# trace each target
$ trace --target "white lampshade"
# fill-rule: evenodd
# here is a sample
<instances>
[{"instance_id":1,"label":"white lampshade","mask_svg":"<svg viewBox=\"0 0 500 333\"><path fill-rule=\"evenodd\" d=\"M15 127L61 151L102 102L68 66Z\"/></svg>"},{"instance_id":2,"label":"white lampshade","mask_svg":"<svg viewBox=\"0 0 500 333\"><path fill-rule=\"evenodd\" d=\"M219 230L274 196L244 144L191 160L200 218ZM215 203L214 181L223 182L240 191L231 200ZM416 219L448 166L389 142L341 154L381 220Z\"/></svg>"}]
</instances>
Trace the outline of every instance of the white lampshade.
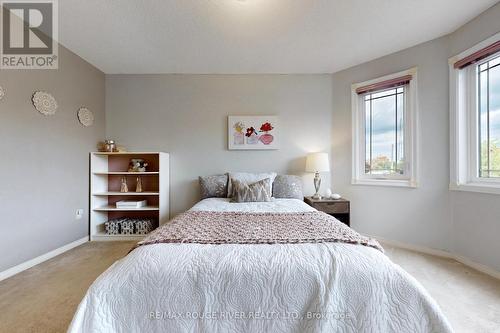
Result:
<instances>
[{"instance_id":1,"label":"white lampshade","mask_svg":"<svg viewBox=\"0 0 500 333\"><path fill-rule=\"evenodd\" d=\"M329 158L327 153L312 153L307 156L306 163L306 172L330 172Z\"/></svg>"}]
</instances>

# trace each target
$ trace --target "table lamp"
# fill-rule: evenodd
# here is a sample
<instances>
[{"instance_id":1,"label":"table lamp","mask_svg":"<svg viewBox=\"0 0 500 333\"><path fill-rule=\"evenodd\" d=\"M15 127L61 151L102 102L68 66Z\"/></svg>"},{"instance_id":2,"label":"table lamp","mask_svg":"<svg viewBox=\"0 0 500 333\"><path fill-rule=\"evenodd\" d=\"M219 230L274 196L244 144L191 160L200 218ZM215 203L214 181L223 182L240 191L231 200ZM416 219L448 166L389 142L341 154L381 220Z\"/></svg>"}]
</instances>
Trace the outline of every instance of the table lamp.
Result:
<instances>
[{"instance_id":1,"label":"table lamp","mask_svg":"<svg viewBox=\"0 0 500 333\"><path fill-rule=\"evenodd\" d=\"M306 163L306 172L314 172L315 174L314 180L314 184L316 192L312 197L312 198L320 201L321 197L319 193L321 182L320 172L329 172L330 170L329 162L329 158L327 153L312 153L307 156Z\"/></svg>"}]
</instances>

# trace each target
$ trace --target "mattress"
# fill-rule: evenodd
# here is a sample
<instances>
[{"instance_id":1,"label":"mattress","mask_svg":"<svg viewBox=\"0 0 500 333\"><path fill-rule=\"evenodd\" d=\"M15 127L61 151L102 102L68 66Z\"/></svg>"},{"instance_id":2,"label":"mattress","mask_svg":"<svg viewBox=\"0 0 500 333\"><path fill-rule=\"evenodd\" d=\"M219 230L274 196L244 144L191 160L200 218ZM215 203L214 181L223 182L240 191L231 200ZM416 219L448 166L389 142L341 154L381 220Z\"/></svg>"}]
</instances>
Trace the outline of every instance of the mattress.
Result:
<instances>
[{"instance_id":1,"label":"mattress","mask_svg":"<svg viewBox=\"0 0 500 333\"><path fill-rule=\"evenodd\" d=\"M378 250L366 246L338 243L307 243L300 244L156 244L139 247L110 267L92 284L79 306L68 331L74 332L451 332L451 327L436 303L417 281ZM226 199L211 199L200 201L191 210L261 212L301 212L314 210L302 201L294 199L278 199L264 203L231 203Z\"/></svg>"}]
</instances>

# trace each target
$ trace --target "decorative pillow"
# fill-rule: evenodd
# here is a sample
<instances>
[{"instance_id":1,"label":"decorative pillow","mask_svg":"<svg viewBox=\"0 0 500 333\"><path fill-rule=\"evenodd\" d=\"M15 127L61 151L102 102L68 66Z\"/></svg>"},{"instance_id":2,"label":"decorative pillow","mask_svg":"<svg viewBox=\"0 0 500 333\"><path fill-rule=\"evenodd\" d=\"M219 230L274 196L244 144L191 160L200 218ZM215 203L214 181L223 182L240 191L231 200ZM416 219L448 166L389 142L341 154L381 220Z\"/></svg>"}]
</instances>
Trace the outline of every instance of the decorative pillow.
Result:
<instances>
[{"instance_id":1,"label":"decorative pillow","mask_svg":"<svg viewBox=\"0 0 500 333\"><path fill-rule=\"evenodd\" d=\"M214 197L227 197L228 175L224 173L224 175L200 176L199 179L200 186L202 199Z\"/></svg>"},{"instance_id":2,"label":"decorative pillow","mask_svg":"<svg viewBox=\"0 0 500 333\"><path fill-rule=\"evenodd\" d=\"M303 190L302 181L301 177L292 175L277 175L274 181L273 186L273 197L278 198L287 198L298 199L303 200L304 196L303 195Z\"/></svg>"},{"instance_id":3,"label":"decorative pillow","mask_svg":"<svg viewBox=\"0 0 500 333\"><path fill-rule=\"evenodd\" d=\"M229 177L227 197L232 197L232 179L242 182L250 184L268 178L270 179L270 186L268 190L269 193L272 193L272 185L277 174L275 172L265 173L252 173L239 172L235 173L229 173Z\"/></svg>"},{"instance_id":4,"label":"decorative pillow","mask_svg":"<svg viewBox=\"0 0 500 333\"><path fill-rule=\"evenodd\" d=\"M271 193L269 189L271 186L271 178L267 178L251 184L250 184L233 179L233 193L232 197L231 202L266 202L271 201Z\"/></svg>"}]
</instances>

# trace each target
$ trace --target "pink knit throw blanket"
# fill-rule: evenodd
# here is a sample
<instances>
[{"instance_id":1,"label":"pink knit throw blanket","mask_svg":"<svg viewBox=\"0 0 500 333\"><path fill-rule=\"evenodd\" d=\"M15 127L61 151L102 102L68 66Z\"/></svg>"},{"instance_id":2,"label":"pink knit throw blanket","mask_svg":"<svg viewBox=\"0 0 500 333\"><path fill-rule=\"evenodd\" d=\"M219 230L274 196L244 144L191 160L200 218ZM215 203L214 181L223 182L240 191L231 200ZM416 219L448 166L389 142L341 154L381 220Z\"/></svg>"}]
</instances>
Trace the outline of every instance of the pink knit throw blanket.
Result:
<instances>
[{"instance_id":1,"label":"pink knit throw blanket","mask_svg":"<svg viewBox=\"0 0 500 333\"><path fill-rule=\"evenodd\" d=\"M160 227L147 236L144 240L138 242L134 248L144 245L162 243L189 243L212 244L283 244L306 243L341 242L352 244L358 244L375 248L383 252L383 249L376 240L361 235L329 215L319 211L295 213L259 213L237 212L188 211L179 215L166 224Z\"/></svg>"}]
</instances>

